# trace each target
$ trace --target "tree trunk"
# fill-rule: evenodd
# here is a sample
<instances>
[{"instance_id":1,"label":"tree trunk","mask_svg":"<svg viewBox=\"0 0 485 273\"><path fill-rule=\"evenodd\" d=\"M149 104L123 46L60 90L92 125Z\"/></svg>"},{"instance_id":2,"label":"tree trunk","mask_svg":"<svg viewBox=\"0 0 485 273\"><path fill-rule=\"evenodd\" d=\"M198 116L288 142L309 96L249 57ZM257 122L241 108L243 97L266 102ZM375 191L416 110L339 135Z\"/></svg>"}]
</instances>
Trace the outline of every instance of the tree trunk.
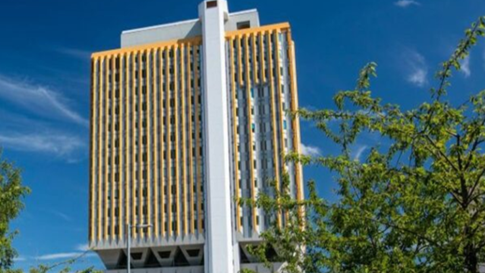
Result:
<instances>
[{"instance_id":1,"label":"tree trunk","mask_svg":"<svg viewBox=\"0 0 485 273\"><path fill-rule=\"evenodd\" d=\"M465 262L466 272L471 273L478 273L478 255L477 250L474 245L473 242L472 238L473 234L471 234L471 228L467 226L465 229L465 237L467 241L465 248Z\"/></svg>"},{"instance_id":2,"label":"tree trunk","mask_svg":"<svg viewBox=\"0 0 485 273\"><path fill-rule=\"evenodd\" d=\"M466 259L465 263L466 263L467 272L472 273L478 273L478 262L477 253L474 251L473 246L470 246L470 248L473 248L469 251L467 248Z\"/></svg>"}]
</instances>

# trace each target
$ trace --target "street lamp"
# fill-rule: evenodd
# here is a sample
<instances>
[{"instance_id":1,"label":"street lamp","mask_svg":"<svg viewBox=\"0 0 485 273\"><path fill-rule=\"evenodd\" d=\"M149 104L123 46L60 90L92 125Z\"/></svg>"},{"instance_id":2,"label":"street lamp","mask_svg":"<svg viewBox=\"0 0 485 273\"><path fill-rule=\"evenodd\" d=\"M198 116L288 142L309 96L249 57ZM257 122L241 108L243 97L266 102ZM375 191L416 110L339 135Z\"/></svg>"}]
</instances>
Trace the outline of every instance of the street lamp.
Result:
<instances>
[{"instance_id":1,"label":"street lamp","mask_svg":"<svg viewBox=\"0 0 485 273\"><path fill-rule=\"evenodd\" d=\"M128 271L126 272L131 273L131 249L131 228L134 226L132 225L128 223L127 226L127 267ZM135 225L134 227L137 229L146 228L148 228L152 226L151 224L145 224L141 225Z\"/></svg>"}]
</instances>

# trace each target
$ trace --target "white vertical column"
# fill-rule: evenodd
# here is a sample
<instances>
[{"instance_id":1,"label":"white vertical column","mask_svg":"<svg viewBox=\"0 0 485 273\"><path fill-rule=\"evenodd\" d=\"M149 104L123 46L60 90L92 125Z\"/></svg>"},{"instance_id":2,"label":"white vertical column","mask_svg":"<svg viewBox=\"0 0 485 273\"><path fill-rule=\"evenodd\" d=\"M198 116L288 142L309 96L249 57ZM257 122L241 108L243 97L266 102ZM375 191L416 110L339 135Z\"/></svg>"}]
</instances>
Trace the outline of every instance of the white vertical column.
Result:
<instances>
[{"instance_id":1,"label":"white vertical column","mask_svg":"<svg viewBox=\"0 0 485 273\"><path fill-rule=\"evenodd\" d=\"M203 71L205 126L205 163L206 201L205 221L206 231L205 260L205 273L234 273L234 267L232 241L230 179L229 144L228 103L227 96L225 42L224 22L228 15L227 2L223 0L213 1L209 0L200 4L199 9L199 14L202 24L203 48Z\"/></svg>"}]
</instances>

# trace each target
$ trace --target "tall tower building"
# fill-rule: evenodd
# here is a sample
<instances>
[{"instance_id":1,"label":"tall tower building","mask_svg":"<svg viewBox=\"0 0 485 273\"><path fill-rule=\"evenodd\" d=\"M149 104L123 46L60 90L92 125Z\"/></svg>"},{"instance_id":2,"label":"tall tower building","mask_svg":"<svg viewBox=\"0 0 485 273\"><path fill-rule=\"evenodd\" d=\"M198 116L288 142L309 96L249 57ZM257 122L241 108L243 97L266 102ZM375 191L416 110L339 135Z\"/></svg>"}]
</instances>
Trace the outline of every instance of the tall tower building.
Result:
<instances>
[{"instance_id":1,"label":"tall tower building","mask_svg":"<svg viewBox=\"0 0 485 273\"><path fill-rule=\"evenodd\" d=\"M260 242L259 234L273 222L286 225L285 214L267 215L262 209L238 205L237 199L244 198L256 199L260 192L272 193L271 181L277 181L276 188L280 190L284 172L288 173L292 197L303 199L302 170L301 165L285 162L281 156L290 151L300 151L299 121L290 119L287 112L298 108L294 45L288 23L260 26L258 13L255 9L229 14L226 0L204 1L199 5L199 19L126 31L121 33L121 48L92 54L91 135L89 245L98 253L109 272L126 272L127 244L130 239L132 272L222 273L237 272L244 268L267 272L247 251L246 246ZM127 238L128 224L132 225L131 238ZM151 224L149 228L136 228L141 224ZM281 265L275 264L271 272L278 271Z\"/></svg>"}]
</instances>

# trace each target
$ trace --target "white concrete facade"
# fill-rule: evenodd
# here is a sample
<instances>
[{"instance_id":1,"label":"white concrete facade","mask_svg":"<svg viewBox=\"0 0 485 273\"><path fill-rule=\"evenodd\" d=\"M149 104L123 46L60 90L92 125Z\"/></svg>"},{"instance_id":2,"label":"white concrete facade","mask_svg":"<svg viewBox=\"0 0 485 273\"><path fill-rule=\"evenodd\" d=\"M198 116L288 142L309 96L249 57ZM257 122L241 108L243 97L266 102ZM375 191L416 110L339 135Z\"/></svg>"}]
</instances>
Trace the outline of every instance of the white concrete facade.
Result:
<instances>
[{"instance_id":1,"label":"white concrete facade","mask_svg":"<svg viewBox=\"0 0 485 273\"><path fill-rule=\"evenodd\" d=\"M229 156L229 120L226 75L225 36L224 22L228 17L227 1L223 0L218 0L216 6L210 7L205 1L199 5L199 14L202 26L203 48L202 58L203 68L203 87L205 91L205 116L206 180L206 217L207 227L206 231L205 260L206 272L219 273L235 272L232 247L231 206L231 197L230 186L231 176Z\"/></svg>"},{"instance_id":2,"label":"white concrete facade","mask_svg":"<svg viewBox=\"0 0 485 273\"><path fill-rule=\"evenodd\" d=\"M191 38L203 35L202 34L202 26L200 18L196 19L192 19L174 23L165 24L142 28L123 31L121 35L121 47L123 48L140 45L159 42L160 41L166 41ZM232 31L237 30L237 23L246 21L249 22L252 27L256 27L260 25L258 10L252 9L233 13L226 13L226 19L223 25L225 31Z\"/></svg>"}]
</instances>

